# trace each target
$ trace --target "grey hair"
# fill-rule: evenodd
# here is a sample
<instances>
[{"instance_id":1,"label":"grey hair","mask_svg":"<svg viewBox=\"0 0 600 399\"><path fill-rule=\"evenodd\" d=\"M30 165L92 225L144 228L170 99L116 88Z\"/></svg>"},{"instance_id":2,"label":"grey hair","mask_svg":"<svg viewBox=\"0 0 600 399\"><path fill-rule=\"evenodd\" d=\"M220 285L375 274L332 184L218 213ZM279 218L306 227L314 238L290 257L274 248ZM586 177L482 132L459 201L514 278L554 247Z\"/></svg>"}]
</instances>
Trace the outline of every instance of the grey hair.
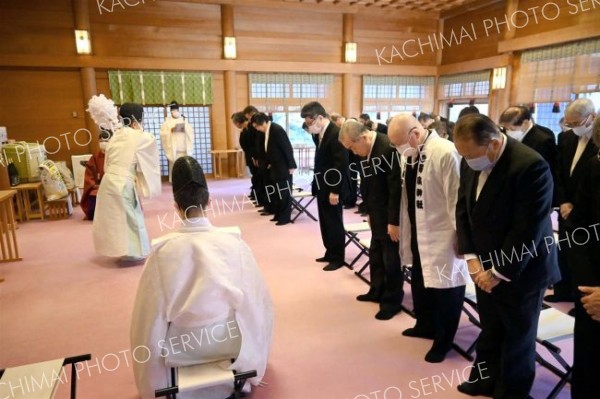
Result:
<instances>
[{"instance_id":1,"label":"grey hair","mask_svg":"<svg viewBox=\"0 0 600 399\"><path fill-rule=\"evenodd\" d=\"M341 141L343 137L348 137L352 142L356 142L360 137L365 132L369 131L369 128L357 121L351 120L347 120L342 126L340 130L339 139Z\"/></svg>"},{"instance_id":2,"label":"grey hair","mask_svg":"<svg viewBox=\"0 0 600 399\"><path fill-rule=\"evenodd\" d=\"M595 145L600 148L600 117L596 117L593 124L592 136L592 140Z\"/></svg>"},{"instance_id":3,"label":"grey hair","mask_svg":"<svg viewBox=\"0 0 600 399\"><path fill-rule=\"evenodd\" d=\"M586 98L582 98L575 100L568 105L566 109L565 114L575 114L580 117L586 117L591 114L595 114L595 110L594 103L590 99Z\"/></svg>"}]
</instances>

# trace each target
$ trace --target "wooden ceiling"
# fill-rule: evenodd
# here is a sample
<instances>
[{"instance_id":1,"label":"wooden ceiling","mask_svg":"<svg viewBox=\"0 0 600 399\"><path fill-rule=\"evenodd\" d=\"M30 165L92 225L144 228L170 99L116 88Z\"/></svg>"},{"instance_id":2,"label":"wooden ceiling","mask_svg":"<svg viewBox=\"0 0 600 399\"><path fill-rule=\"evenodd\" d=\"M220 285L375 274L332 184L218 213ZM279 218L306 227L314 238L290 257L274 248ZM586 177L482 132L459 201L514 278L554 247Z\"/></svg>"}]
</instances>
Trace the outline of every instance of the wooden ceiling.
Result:
<instances>
[{"instance_id":1,"label":"wooden ceiling","mask_svg":"<svg viewBox=\"0 0 600 399\"><path fill-rule=\"evenodd\" d=\"M465 8L475 3L479 3L481 0L279 0L280 2L289 3L299 3L317 5L332 5L339 6L341 9L349 6L364 7L386 10L399 10L422 11L435 12L440 13L450 11L457 11L461 8Z\"/></svg>"}]
</instances>

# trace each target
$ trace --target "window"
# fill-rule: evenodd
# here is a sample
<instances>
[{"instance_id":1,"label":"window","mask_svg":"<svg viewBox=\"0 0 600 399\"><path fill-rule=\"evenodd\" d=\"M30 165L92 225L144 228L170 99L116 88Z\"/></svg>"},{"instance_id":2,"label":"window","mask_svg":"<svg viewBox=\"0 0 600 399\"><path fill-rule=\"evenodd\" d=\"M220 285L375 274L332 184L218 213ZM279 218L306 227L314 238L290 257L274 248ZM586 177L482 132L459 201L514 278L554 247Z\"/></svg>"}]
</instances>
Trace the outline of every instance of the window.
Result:
<instances>
[{"instance_id":1,"label":"window","mask_svg":"<svg viewBox=\"0 0 600 399\"><path fill-rule=\"evenodd\" d=\"M461 103L459 104L455 104L451 107L448 108L447 118L451 121L456 122L461 111L470 105L466 103ZM473 104L478 108L480 113L487 116L489 112L489 104Z\"/></svg>"},{"instance_id":2,"label":"window","mask_svg":"<svg viewBox=\"0 0 600 399\"><path fill-rule=\"evenodd\" d=\"M363 113L369 114L372 120L378 120L384 123L390 117L402 112L418 112L422 110L427 112L431 112L433 108L433 97L434 77L373 76L365 76L363 79Z\"/></svg>"},{"instance_id":3,"label":"window","mask_svg":"<svg viewBox=\"0 0 600 399\"><path fill-rule=\"evenodd\" d=\"M552 46L523 52L521 58L521 65L518 80L519 89L517 93L517 101L521 103L542 103L567 102L571 100L573 93L591 93L600 91L600 38L557 46Z\"/></svg>"},{"instance_id":4,"label":"window","mask_svg":"<svg viewBox=\"0 0 600 399\"><path fill-rule=\"evenodd\" d=\"M490 90L490 70L484 71L457 75L441 76L439 82L439 98L445 100L469 100L477 98L486 99L487 101Z\"/></svg>"},{"instance_id":5,"label":"window","mask_svg":"<svg viewBox=\"0 0 600 399\"><path fill-rule=\"evenodd\" d=\"M191 124L194 130L194 157L201 165L205 174L212 173L212 158L210 152L212 148L211 144L210 125L210 108L205 106L180 106L180 112L185 116L187 121ZM168 107L160 106L146 106L144 109L144 130L154 135L159 146L159 162L162 176L168 176L168 162L162 147L160 136L160 128L165 120L165 116L169 112Z\"/></svg>"}]
</instances>

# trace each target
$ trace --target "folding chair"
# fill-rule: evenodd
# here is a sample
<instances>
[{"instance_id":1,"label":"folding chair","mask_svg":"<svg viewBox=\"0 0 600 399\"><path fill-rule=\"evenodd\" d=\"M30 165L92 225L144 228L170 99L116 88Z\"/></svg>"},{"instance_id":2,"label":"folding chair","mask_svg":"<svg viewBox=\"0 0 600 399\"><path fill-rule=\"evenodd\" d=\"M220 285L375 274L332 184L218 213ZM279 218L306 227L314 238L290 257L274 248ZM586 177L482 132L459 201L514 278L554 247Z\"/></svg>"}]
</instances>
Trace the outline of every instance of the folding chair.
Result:
<instances>
[{"instance_id":1,"label":"folding chair","mask_svg":"<svg viewBox=\"0 0 600 399\"><path fill-rule=\"evenodd\" d=\"M360 252L350 264L349 266L352 270L355 263L364 255L369 256L369 252L371 243L371 239L358 239L358 243ZM366 260L368 261L354 274L366 283L370 285L370 280L369 280L363 276L364 272L370 264L370 260Z\"/></svg>"},{"instance_id":2,"label":"folding chair","mask_svg":"<svg viewBox=\"0 0 600 399\"><path fill-rule=\"evenodd\" d=\"M363 222L344 224L344 228L345 234L347 238L345 245L346 248L350 243L354 243L355 245L359 246L358 239L358 233L370 231L370 227L367 221L363 221Z\"/></svg>"},{"instance_id":3,"label":"folding chair","mask_svg":"<svg viewBox=\"0 0 600 399\"><path fill-rule=\"evenodd\" d=\"M299 211L291 220L293 223L300 215L304 213L310 218L315 221L317 221L316 217L308 211L308 207L316 198L310 192L306 191L299 190L292 192L291 201L293 209ZM305 204L302 202L308 198L308 202Z\"/></svg>"},{"instance_id":4,"label":"folding chair","mask_svg":"<svg viewBox=\"0 0 600 399\"><path fill-rule=\"evenodd\" d=\"M554 374L559 377L559 381L546 399L555 399L566 384L571 382L572 368L560 354L561 349L554 345L553 343L573 337L574 331L574 318L551 307L541 310L536 341L547 349L548 351L561 366L563 370L550 363L536 351L536 361Z\"/></svg>"},{"instance_id":5,"label":"folding chair","mask_svg":"<svg viewBox=\"0 0 600 399\"><path fill-rule=\"evenodd\" d=\"M78 377L75 364L89 360L91 360L91 354L77 356L59 359L4 369L0 369L0 398L12 398L16 399L21 398L51 399L55 396L59 380L62 384L61 376L63 367L69 364L71 365L71 384L70 399L76 399L76 384Z\"/></svg>"},{"instance_id":6,"label":"folding chair","mask_svg":"<svg viewBox=\"0 0 600 399\"><path fill-rule=\"evenodd\" d=\"M169 399L176 399L178 393L194 391L201 389L223 385L229 385L233 391L231 395L224 399L238 399L246 396L242 391L247 379L258 376L255 370L244 372L239 372L227 369L228 361L218 361L199 365L171 368L171 387L160 389L155 391L155 397L166 397Z\"/></svg>"}]
</instances>

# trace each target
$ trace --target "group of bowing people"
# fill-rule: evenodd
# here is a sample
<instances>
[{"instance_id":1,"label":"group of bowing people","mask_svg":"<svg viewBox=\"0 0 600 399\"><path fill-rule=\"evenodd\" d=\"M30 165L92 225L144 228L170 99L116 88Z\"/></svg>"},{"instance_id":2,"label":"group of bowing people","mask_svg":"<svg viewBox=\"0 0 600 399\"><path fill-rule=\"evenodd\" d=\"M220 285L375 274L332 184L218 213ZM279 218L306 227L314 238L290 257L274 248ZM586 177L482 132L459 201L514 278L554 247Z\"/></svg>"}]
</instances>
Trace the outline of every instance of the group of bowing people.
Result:
<instances>
[{"instance_id":1,"label":"group of bowing people","mask_svg":"<svg viewBox=\"0 0 600 399\"><path fill-rule=\"evenodd\" d=\"M597 228L600 221L599 166L600 123L590 99L578 99L569 104L565 112L564 129L557 141L553 132L535 123L528 107L512 105L501 114L498 125L472 106L466 108L455 124L427 114L399 114L384 124L370 121L367 115L346 120L338 115L330 116L319 102L308 103L301 110L305 130L313 136L316 146L312 191L317 200L322 241L327 252L315 261L328 263L323 270L337 270L345 265L345 237L342 208L352 185L347 177L358 171L364 208L372 233L369 255L371 284L367 293L358 296L357 300L379 303L376 319L389 320L402 310L403 280L401 265L411 265L411 286L416 324L402 332L404 336L434 340L424 359L433 363L442 362L451 349L460 319L466 284L474 281L482 330L478 340L476 364L485 363L490 375L489 379L472 379L458 386L458 390L466 395L500 398L528 398L535 376L535 346L539 316L546 290L561 281L557 255L570 258L571 290L581 298L576 303L575 351L572 398L584 398L599 390L600 310L600 242ZM555 242L551 215L555 207L560 209L559 241ZM570 242L585 242L585 245L559 245L569 233L574 235ZM443 126L444 138L437 133L435 126ZM350 153L359 157L357 162L349 162Z\"/></svg>"}]
</instances>

